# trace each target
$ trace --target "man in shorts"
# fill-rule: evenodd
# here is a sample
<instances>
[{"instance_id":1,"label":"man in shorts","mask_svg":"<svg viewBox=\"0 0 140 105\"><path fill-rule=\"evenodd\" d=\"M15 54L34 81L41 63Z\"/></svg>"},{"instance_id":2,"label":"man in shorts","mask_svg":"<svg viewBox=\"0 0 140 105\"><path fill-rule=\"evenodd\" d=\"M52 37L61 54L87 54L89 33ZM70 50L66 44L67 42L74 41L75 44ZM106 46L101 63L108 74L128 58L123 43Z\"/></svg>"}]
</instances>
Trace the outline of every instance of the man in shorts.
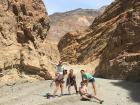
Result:
<instances>
[{"instance_id":1,"label":"man in shorts","mask_svg":"<svg viewBox=\"0 0 140 105\"><path fill-rule=\"evenodd\" d=\"M94 95L96 95L96 89L95 80L93 76L94 75L90 73L86 73L85 70L81 70L82 81L86 82L87 84L90 83L92 84L93 90L94 91Z\"/></svg>"}]
</instances>

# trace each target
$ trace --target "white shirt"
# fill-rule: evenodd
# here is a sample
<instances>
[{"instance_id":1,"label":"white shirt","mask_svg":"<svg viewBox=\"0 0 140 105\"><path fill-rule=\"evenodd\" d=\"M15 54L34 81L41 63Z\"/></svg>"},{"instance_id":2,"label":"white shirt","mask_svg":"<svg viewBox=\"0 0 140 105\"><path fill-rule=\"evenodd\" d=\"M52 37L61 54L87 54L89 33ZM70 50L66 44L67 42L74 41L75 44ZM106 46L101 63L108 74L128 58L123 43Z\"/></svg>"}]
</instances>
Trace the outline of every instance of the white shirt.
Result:
<instances>
[{"instance_id":1,"label":"white shirt","mask_svg":"<svg viewBox=\"0 0 140 105\"><path fill-rule=\"evenodd\" d=\"M60 64L56 65L57 72L61 74L63 74L64 67L62 66L64 65L58 65Z\"/></svg>"}]
</instances>

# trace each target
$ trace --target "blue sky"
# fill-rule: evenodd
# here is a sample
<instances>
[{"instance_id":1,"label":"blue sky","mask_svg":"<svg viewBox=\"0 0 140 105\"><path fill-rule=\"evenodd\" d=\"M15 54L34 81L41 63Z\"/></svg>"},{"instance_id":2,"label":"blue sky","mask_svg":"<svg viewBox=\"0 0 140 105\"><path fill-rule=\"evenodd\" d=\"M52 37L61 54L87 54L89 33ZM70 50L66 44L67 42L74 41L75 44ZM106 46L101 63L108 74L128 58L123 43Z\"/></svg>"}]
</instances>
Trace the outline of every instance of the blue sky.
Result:
<instances>
[{"instance_id":1,"label":"blue sky","mask_svg":"<svg viewBox=\"0 0 140 105\"><path fill-rule=\"evenodd\" d=\"M89 9L97 9L105 5L107 5L111 3L111 2L115 0L43 0L47 8L48 13L51 14L55 13L56 12L63 12L73 10L78 8Z\"/></svg>"}]
</instances>

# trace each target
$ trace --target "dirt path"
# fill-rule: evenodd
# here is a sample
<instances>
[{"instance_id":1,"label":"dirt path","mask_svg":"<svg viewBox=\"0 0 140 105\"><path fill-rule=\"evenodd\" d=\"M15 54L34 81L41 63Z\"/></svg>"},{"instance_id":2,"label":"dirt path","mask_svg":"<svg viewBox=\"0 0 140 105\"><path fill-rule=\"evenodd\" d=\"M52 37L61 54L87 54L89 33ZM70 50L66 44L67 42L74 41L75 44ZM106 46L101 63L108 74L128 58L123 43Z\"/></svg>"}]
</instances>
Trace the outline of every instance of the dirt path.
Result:
<instances>
[{"instance_id":1,"label":"dirt path","mask_svg":"<svg viewBox=\"0 0 140 105\"><path fill-rule=\"evenodd\" d=\"M92 102L86 102L80 101L80 96L78 95L65 96L47 100L45 96L49 91L51 93L53 89L49 87L50 81L39 81L41 82L29 83L16 84L13 86L5 86L0 88L0 105L72 105L70 104L77 105L95 105L99 104L93 100ZM123 81L115 80L97 79L96 80L98 92L98 96L105 100L106 101L102 104L105 105L140 105L140 83L134 83ZM90 85L89 86L89 92L92 92ZM67 93L67 90L65 90L65 93ZM77 79L80 81L80 78Z\"/></svg>"},{"instance_id":2,"label":"dirt path","mask_svg":"<svg viewBox=\"0 0 140 105\"><path fill-rule=\"evenodd\" d=\"M87 101L80 101L80 96L78 95L68 95L66 96L49 99L48 99L45 97L46 93L52 93L54 88L54 85L51 89L50 86L50 82L52 81L37 81L39 82L28 83L30 82L17 83L12 85L0 87L0 105L73 105L96 105L100 104L98 103L94 100L89 102ZM124 81L116 80L112 80L102 79L96 78L97 90L97 96L101 98L105 101L103 104L104 105L140 105L140 83L135 83ZM79 87L79 83L81 80L81 78L79 74L79 70L83 69L87 69L86 68L85 66L73 66L69 67L66 67L68 70L72 68L74 69L76 74L77 74L78 87ZM92 93L93 92L90 83L88 88L90 93ZM67 89L65 89L65 93L67 94ZM57 93L60 94L60 93L61 92Z\"/></svg>"}]
</instances>

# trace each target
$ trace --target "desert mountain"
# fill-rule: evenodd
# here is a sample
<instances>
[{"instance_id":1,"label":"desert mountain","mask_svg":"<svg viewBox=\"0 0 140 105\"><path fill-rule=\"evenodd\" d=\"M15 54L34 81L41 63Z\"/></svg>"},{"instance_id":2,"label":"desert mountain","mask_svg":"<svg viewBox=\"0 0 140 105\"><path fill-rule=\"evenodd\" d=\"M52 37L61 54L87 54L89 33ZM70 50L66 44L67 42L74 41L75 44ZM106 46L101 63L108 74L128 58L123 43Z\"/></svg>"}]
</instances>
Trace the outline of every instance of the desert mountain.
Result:
<instances>
[{"instance_id":1,"label":"desert mountain","mask_svg":"<svg viewBox=\"0 0 140 105\"><path fill-rule=\"evenodd\" d=\"M50 67L52 71L51 64L49 67L48 59L53 59L54 56L56 60L56 58L57 54L52 55L51 50L51 45L49 45L46 41L46 37L48 33L48 31L50 27L49 22L49 18L42 0L0 0L0 73L2 78L1 79L2 82L9 80L9 81L13 81L20 78L24 78L24 76L22 76L27 74L31 76L36 75L45 78L45 74L49 76L46 79L50 78L47 71Z\"/></svg>"},{"instance_id":2,"label":"desert mountain","mask_svg":"<svg viewBox=\"0 0 140 105\"><path fill-rule=\"evenodd\" d=\"M93 61L98 58L100 58L100 63L98 67L96 69L96 75L100 76L101 77L107 78L124 79L136 81L140 81L140 40L139 42L140 36L140 1L138 0L115 0L112 4L108 6L102 15L96 18L95 19L91 26L87 29L82 31L70 32L65 35L60 41L58 45L61 56L62 61L67 61L71 63L88 63Z\"/></svg>"},{"instance_id":3,"label":"desert mountain","mask_svg":"<svg viewBox=\"0 0 140 105\"><path fill-rule=\"evenodd\" d=\"M50 20L50 27L51 25L48 36L47 35L47 39L51 40L53 42L58 43L61 38L62 37L68 32L78 30L85 29L92 24L93 21L95 17L99 16L105 9L106 6L103 7L97 10L93 9L81 9L81 8L74 10L62 13L55 13L49 16Z\"/></svg>"}]
</instances>

